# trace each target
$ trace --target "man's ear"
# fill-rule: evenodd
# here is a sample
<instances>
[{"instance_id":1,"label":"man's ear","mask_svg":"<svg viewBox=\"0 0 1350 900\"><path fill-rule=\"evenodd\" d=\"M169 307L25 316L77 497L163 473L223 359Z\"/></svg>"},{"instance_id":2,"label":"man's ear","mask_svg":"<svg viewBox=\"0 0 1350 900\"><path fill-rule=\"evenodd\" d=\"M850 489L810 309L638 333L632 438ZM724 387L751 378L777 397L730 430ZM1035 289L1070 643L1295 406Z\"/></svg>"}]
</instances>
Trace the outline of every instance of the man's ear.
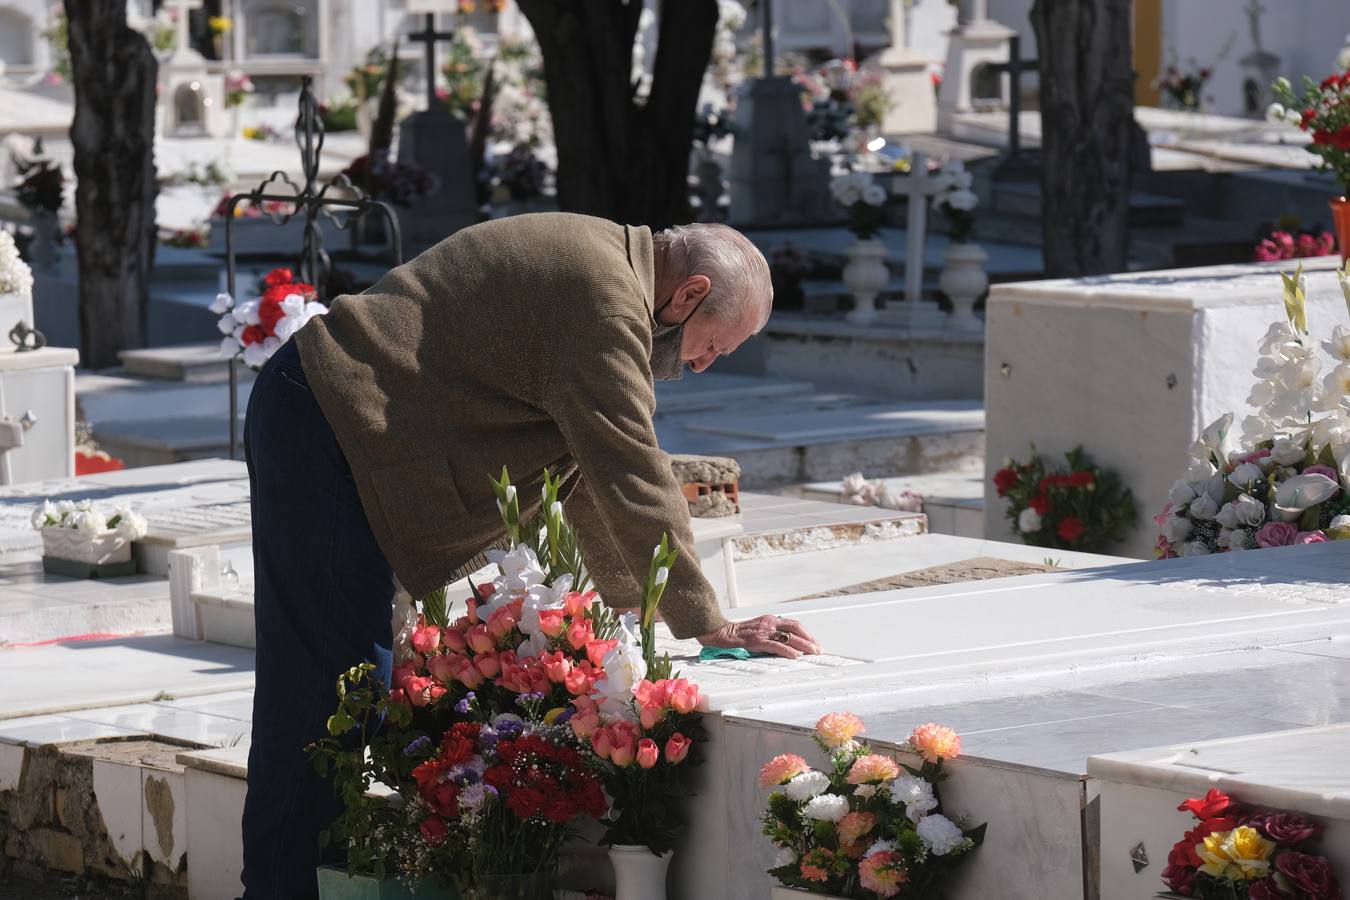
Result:
<instances>
[{"instance_id":1,"label":"man's ear","mask_svg":"<svg viewBox=\"0 0 1350 900\"><path fill-rule=\"evenodd\" d=\"M683 321L696 310L701 302L707 297L711 290L711 281L706 275L696 274L688 277L677 286L672 296L670 307L673 318L677 321Z\"/></svg>"}]
</instances>

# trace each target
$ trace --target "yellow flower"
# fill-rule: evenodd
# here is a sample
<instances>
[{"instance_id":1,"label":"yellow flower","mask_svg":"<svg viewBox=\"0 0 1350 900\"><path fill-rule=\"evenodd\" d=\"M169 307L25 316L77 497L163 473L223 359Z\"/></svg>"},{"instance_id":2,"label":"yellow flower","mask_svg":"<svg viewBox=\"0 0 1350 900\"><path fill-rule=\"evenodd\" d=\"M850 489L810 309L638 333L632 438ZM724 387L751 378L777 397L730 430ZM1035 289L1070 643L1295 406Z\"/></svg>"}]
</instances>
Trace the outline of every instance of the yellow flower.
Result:
<instances>
[{"instance_id":1,"label":"yellow flower","mask_svg":"<svg viewBox=\"0 0 1350 900\"><path fill-rule=\"evenodd\" d=\"M1228 832L1216 832L1206 836L1198 849L1198 854L1204 861L1201 871L1212 876L1237 880L1254 880L1262 878L1269 872L1270 864L1269 860L1277 845L1264 838L1251 826L1241 826Z\"/></svg>"},{"instance_id":2,"label":"yellow flower","mask_svg":"<svg viewBox=\"0 0 1350 900\"><path fill-rule=\"evenodd\" d=\"M232 27L232 21L229 17L221 16L211 16L208 21L209 27L213 33L223 33L229 31Z\"/></svg>"},{"instance_id":3,"label":"yellow flower","mask_svg":"<svg viewBox=\"0 0 1350 900\"><path fill-rule=\"evenodd\" d=\"M547 725L551 725L566 711L566 707L555 707L547 712L544 718L544 723Z\"/></svg>"}]
</instances>

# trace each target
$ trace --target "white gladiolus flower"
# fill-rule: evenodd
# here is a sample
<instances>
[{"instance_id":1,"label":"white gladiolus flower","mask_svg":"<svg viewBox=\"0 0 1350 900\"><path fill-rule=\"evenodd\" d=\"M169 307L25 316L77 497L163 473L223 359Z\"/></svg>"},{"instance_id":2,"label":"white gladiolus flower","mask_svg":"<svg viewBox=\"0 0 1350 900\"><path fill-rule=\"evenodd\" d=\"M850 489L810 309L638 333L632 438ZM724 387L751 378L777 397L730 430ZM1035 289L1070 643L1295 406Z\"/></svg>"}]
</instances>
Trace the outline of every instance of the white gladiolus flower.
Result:
<instances>
[{"instance_id":1,"label":"white gladiolus flower","mask_svg":"<svg viewBox=\"0 0 1350 900\"><path fill-rule=\"evenodd\" d=\"M541 631L540 612L547 610L561 609L565 606L564 597L570 590L573 577L569 574L561 577L550 586L539 583L528 588L523 599L518 627L524 634L531 635Z\"/></svg>"},{"instance_id":2,"label":"white gladiolus flower","mask_svg":"<svg viewBox=\"0 0 1350 900\"><path fill-rule=\"evenodd\" d=\"M917 822L938 806L931 783L911 775L905 775L893 781L891 791L896 800L905 804L908 818L912 821Z\"/></svg>"},{"instance_id":3,"label":"white gladiolus flower","mask_svg":"<svg viewBox=\"0 0 1350 900\"><path fill-rule=\"evenodd\" d=\"M1286 120L1287 110L1281 103L1273 102L1268 107L1265 114L1266 122L1273 124L1283 124Z\"/></svg>"},{"instance_id":4,"label":"white gladiolus flower","mask_svg":"<svg viewBox=\"0 0 1350 900\"><path fill-rule=\"evenodd\" d=\"M654 581L656 586L664 585L667 581L669 576L669 571L668 567L663 566L658 568L655 574Z\"/></svg>"},{"instance_id":5,"label":"white gladiolus flower","mask_svg":"<svg viewBox=\"0 0 1350 900\"><path fill-rule=\"evenodd\" d=\"M794 800L798 802L804 802L825 793L829 786L829 777L823 773L812 770L798 775L789 780L784 788L785 793Z\"/></svg>"},{"instance_id":6,"label":"white gladiolus flower","mask_svg":"<svg viewBox=\"0 0 1350 900\"><path fill-rule=\"evenodd\" d=\"M1223 446L1231 426L1233 419L1233 413L1226 413L1206 427L1198 440L1198 444L1210 451L1220 458L1224 456ZM1203 452L1196 453L1193 448L1193 455L1202 459L1207 458L1208 454Z\"/></svg>"},{"instance_id":7,"label":"white gladiolus flower","mask_svg":"<svg viewBox=\"0 0 1350 900\"><path fill-rule=\"evenodd\" d=\"M927 850L936 856L942 856L960 848L967 840L958 826L941 814L932 814L920 820L916 827L916 831Z\"/></svg>"},{"instance_id":8,"label":"white gladiolus flower","mask_svg":"<svg viewBox=\"0 0 1350 900\"><path fill-rule=\"evenodd\" d=\"M1034 533L1039 531L1042 527L1042 519L1035 509L1028 507L1019 514L1018 521L1018 528L1023 533Z\"/></svg>"},{"instance_id":9,"label":"white gladiolus flower","mask_svg":"<svg viewBox=\"0 0 1350 900\"><path fill-rule=\"evenodd\" d=\"M1257 465L1253 463L1243 463L1235 468L1228 477L1228 481L1240 488L1245 488L1256 482L1263 480L1266 473Z\"/></svg>"},{"instance_id":10,"label":"white gladiolus flower","mask_svg":"<svg viewBox=\"0 0 1350 900\"><path fill-rule=\"evenodd\" d=\"M557 519L561 519L563 511L562 503L555 500L549 505L549 516L556 520Z\"/></svg>"},{"instance_id":11,"label":"white gladiolus flower","mask_svg":"<svg viewBox=\"0 0 1350 900\"><path fill-rule=\"evenodd\" d=\"M1211 554L1211 550L1206 544L1201 541L1193 541L1184 543L1180 555L1184 557L1199 556Z\"/></svg>"},{"instance_id":12,"label":"white gladiolus flower","mask_svg":"<svg viewBox=\"0 0 1350 900\"><path fill-rule=\"evenodd\" d=\"M1338 325L1333 328L1330 340L1322 342L1322 348L1333 357L1342 361L1350 361L1350 329L1343 325Z\"/></svg>"},{"instance_id":13,"label":"white gladiolus flower","mask_svg":"<svg viewBox=\"0 0 1350 900\"><path fill-rule=\"evenodd\" d=\"M230 294L222 292L217 294L215 299L208 307L209 311L215 314L220 315L230 311L234 305L233 299Z\"/></svg>"},{"instance_id":14,"label":"white gladiolus flower","mask_svg":"<svg viewBox=\"0 0 1350 900\"><path fill-rule=\"evenodd\" d=\"M1162 529L1162 534L1170 543L1175 544L1181 543L1191 534L1193 527L1191 520L1183 516L1169 516L1164 522Z\"/></svg>"},{"instance_id":15,"label":"white gladiolus flower","mask_svg":"<svg viewBox=\"0 0 1350 900\"><path fill-rule=\"evenodd\" d=\"M608 700L626 704L632 697L634 687L645 678L647 671L641 647L636 644L620 644L605 653L603 660L604 677L595 683L594 691Z\"/></svg>"},{"instance_id":16,"label":"white gladiolus flower","mask_svg":"<svg viewBox=\"0 0 1350 900\"><path fill-rule=\"evenodd\" d=\"M812 798L803 809L803 814L806 818L819 821L838 822L850 811L847 797L827 794Z\"/></svg>"},{"instance_id":17,"label":"white gladiolus flower","mask_svg":"<svg viewBox=\"0 0 1350 900\"><path fill-rule=\"evenodd\" d=\"M540 631L530 636L516 648L516 658L522 660L535 658L548 651L551 645L551 639Z\"/></svg>"}]
</instances>

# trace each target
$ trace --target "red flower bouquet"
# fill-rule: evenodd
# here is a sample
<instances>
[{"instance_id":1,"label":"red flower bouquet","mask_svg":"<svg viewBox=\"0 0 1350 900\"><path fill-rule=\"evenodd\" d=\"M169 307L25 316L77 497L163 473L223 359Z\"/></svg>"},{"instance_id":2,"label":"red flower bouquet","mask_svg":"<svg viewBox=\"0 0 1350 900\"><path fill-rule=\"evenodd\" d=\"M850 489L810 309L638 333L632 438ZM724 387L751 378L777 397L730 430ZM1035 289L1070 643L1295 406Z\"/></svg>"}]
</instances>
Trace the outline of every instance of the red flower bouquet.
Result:
<instances>
[{"instance_id":1,"label":"red flower bouquet","mask_svg":"<svg viewBox=\"0 0 1350 900\"><path fill-rule=\"evenodd\" d=\"M1326 859L1308 852L1307 844L1321 834L1321 826L1297 813L1268 813L1243 805L1217 789L1210 789L1204 797L1187 799L1177 809L1192 814L1199 822L1172 847L1161 877L1174 896L1219 900L1244 897L1254 900L1342 900L1341 888Z\"/></svg>"},{"instance_id":2,"label":"red flower bouquet","mask_svg":"<svg viewBox=\"0 0 1350 900\"><path fill-rule=\"evenodd\" d=\"M1033 455L1026 463L1009 460L994 474L993 483L999 496L1008 499L1007 515L1013 527L1027 544L1036 546L1101 552L1120 540L1134 523L1135 511L1132 495L1114 473L1095 466L1079 446L1065 455L1069 470L1050 471L1041 457Z\"/></svg>"},{"instance_id":3,"label":"red flower bouquet","mask_svg":"<svg viewBox=\"0 0 1350 900\"><path fill-rule=\"evenodd\" d=\"M318 291L313 285L298 281L290 268L276 268L262 279L262 296L236 305L229 293L220 293L208 309L220 316L218 326L223 336L220 352L225 357L241 357L245 364L256 370L297 331L313 317L327 312L327 307L318 301Z\"/></svg>"}]
</instances>

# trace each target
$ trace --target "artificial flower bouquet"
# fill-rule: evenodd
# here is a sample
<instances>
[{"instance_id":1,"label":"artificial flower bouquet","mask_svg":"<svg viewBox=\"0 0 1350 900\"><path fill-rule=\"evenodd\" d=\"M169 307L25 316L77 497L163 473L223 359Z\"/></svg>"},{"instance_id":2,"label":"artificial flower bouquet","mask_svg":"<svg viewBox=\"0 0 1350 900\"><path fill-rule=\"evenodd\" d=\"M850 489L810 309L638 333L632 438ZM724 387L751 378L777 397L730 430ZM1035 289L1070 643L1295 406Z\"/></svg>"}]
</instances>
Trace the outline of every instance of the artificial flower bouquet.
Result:
<instances>
[{"instance_id":1,"label":"artificial flower bouquet","mask_svg":"<svg viewBox=\"0 0 1350 900\"><path fill-rule=\"evenodd\" d=\"M953 159L943 164L935 177L937 190L933 198L933 208L944 216L948 224L948 234L953 243L967 243L973 233L975 220L974 211L978 204L978 197L973 190L973 177L960 159Z\"/></svg>"},{"instance_id":2,"label":"artificial flower bouquet","mask_svg":"<svg viewBox=\"0 0 1350 900\"><path fill-rule=\"evenodd\" d=\"M1007 516L1025 543L1034 546L1100 552L1121 541L1135 522L1136 512L1132 494L1115 473L1095 466L1080 445L1064 455L1069 468L1050 470L1044 460L1034 453L1025 463L1007 459L993 479L998 496L1008 499Z\"/></svg>"},{"instance_id":3,"label":"artificial flower bouquet","mask_svg":"<svg viewBox=\"0 0 1350 900\"><path fill-rule=\"evenodd\" d=\"M1208 900L1341 900L1342 891L1327 859L1310 851L1309 845L1321 834L1323 827L1297 813L1263 811L1236 801L1217 789L1210 789L1204 797L1186 799L1177 810L1190 813L1199 821L1173 847L1161 877L1171 892L1160 897L1190 897Z\"/></svg>"},{"instance_id":4,"label":"artificial flower bouquet","mask_svg":"<svg viewBox=\"0 0 1350 900\"><path fill-rule=\"evenodd\" d=\"M946 778L942 763L960 755L960 738L950 729L930 722L914 730L907 747L924 759L920 769L902 766L889 757L873 753L855 738L865 730L862 721L850 713L829 713L818 721L813 738L829 762L824 770L814 770L796 753L777 756L762 767L758 783L773 790L762 818L764 833L778 849L777 865L768 872L783 885L822 894L850 898L900 897L909 900L933 896L944 880L983 840L986 826L970 827L943 814L937 786Z\"/></svg>"},{"instance_id":5,"label":"artificial flower bouquet","mask_svg":"<svg viewBox=\"0 0 1350 900\"><path fill-rule=\"evenodd\" d=\"M334 776L347 808L327 834L347 846L351 872L416 881L429 877L447 880L468 897L502 893L503 882L516 882L521 896L542 896L563 847L585 817L608 824L607 840L666 847L682 825L671 800L683 792L680 770L696 761L696 745L705 739L697 711L702 701L694 684L671 676L669 657L655 657L654 618L674 554L662 540L645 583L641 614L614 615L588 587L589 579L573 532L563 518L557 482L545 473L539 518L522 523L518 494L504 470L494 486L512 549L489 553L499 572L491 582L475 586L464 615L452 620L443 593L431 595L396 634L391 690L375 681L370 665L355 666L339 682L339 708L328 724L330 735L311 749L318 772ZM394 805L367 793L377 782L396 792L403 802ZM360 743L348 740L353 729L360 729Z\"/></svg>"},{"instance_id":6,"label":"artificial flower bouquet","mask_svg":"<svg viewBox=\"0 0 1350 900\"><path fill-rule=\"evenodd\" d=\"M89 499L77 502L63 501L54 504L48 500L35 509L31 517L31 526L42 534L44 546L44 567L55 573L82 577L134 573L135 565L131 557L132 543L144 537L149 529L146 520L139 514L122 505L110 512L96 507Z\"/></svg>"},{"instance_id":7,"label":"artificial flower bouquet","mask_svg":"<svg viewBox=\"0 0 1350 900\"><path fill-rule=\"evenodd\" d=\"M276 268L263 277L262 296L236 304L229 293L220 293L208 309L219 316L218 326L223 336L219 353L226 358L240 357L251 369L260 369L275 352L313 317L328 312L327 307L318 301L318 290L312 285L297 280L290 268Z\"/></svg>"},{"instance_id":8,"label":"artificial flower bouquet","mask_svg":"<svg viewBox=\"0 0 1350 900\"><path fill-rule=\"evenodd\" d=\"M1338 325L1321 345L1338 363L1328 375L1320 377L1322 363L1308 331L1305 290L1301 268L1293 276L1283 275L1287 321L1273 323L1261 343L1255 384L1247 400L1257 411L1243 421L1241 447L1228 451L1227 438L1235 416L1229 412L1208 426L1190 449L1192 461L1187 473L1170 487L1169 502L1155 519L1160 532L1155 551L1162 558L1320 542L1350 537L1350 495L1344 490L1350 470L1350 409L1345 404L1350 387L1350 329ZM1337 275L1350 308L1350 276L1344 270Z\"/></svg>"},{"instance_id":9,"label":"artificial flower bouquet","mask_svg":"<svg viewBox=\"0 0 1350 900\"><path fill-rule=\"evenodd\" d=\"M860 240L867 240L875 237L885 223L884 205L888 194L883 186L875 182L870 173L854 171L834 178L829 185L833 199L848 212L848 229Z\"/></svg>"},{"instance_id":10,"label":"artificial flower bouquet","mask_svg":"<svg viewBox=\"0 0 1350 900\"><path fill-rule=\"evenodd\" d=\"M1280 78L1271 86L1276 102L1266 114L1272 120L1282 114L1310 136L1310 142L1305 149L1320 158L1323 171L1332 173L1346 193L1350 193L1350 71L1343 71L1329 76L1319 83L1305 76L1300 91L1296 93L1288 79Z\"/></svg>"}]
</instances>

